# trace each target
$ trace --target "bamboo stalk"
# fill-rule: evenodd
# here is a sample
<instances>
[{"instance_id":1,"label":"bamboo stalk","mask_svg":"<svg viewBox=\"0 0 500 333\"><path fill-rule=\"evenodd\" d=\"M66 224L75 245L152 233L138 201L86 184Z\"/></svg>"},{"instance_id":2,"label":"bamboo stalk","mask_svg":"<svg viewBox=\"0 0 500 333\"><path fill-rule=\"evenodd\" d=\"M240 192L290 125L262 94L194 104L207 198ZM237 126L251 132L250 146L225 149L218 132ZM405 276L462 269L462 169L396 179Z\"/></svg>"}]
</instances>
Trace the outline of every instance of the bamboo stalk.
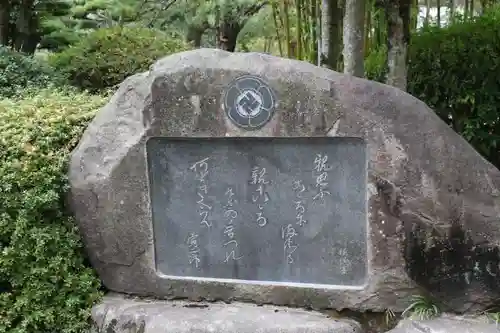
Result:
<instances>
[{"instance_id":1,"label":"bamboo stalk","mask_svg":"<svg viewBox=\"0 0 500 333\"><path fill-rule=\"evenodd\" d=\"M296 34L297 46L296 44L297 52L297 59L301 60L303 59L302 34L302 0L295 0L297 21Z\"/></svg>"},{"instance_id":2,"label":"bamboo stalk","mask_svg":"<svg viewBox=\"0 0 500 333\"><path fill-rule=\"evenodd\" d=\"M292 54L291 42L290 23L290 16L288 2L290 0L283 0L283 18L285 34L285 40L287 53L287 57L290 58Z\"/></svg>"},{"instance_id":3,"label":"bamboo stalk","mask_svg":"<svg viewBox=\"0 0 500 333\"><path fill-rule=\"evenodd\" d=\"M310 9L311 14L310 29L310 48L309 61L312 63L316 63L317 59L317 25L317 5L318 5L316 0L310 0Z\"/></svg>"},{"instance_id":4,"label":"bamboo stalk","mask_svg":"<svg viewBox=\"0 0 500 333\"><path fill-rule=\"evenodd\" d=\"M273 1L271 5L272 6L272 10L274 23L278 45L279 52L281 57L283 57L283 50L281 38L280 33L280 29L278 21L279 14L279 10L276 2Z\"/></svg>"},{"instance_id":5,"label":"bamboo stalk","mask_svg":"<svg viewBox=\"0 0 500 333\"><path fill-rule=\"evenodd\" d=\"M372 27L371 23L372 19L372 12L373 6L371 2L366 6L365 15L365 27L364 48L364 53L366 57L369 53L370 51L371 39L371 31Z\"/></svg>"},{"instance_id":6,"label":"bamboo stalk","mask_svg":"<svg viewBox=\"0 0 500 333\"><path fill-rule=\"evenodd\" d=\"M424 24L427 25L429 25L430 11L430 0L425 0L426 11Z\"/></svg>"}]
</instances>

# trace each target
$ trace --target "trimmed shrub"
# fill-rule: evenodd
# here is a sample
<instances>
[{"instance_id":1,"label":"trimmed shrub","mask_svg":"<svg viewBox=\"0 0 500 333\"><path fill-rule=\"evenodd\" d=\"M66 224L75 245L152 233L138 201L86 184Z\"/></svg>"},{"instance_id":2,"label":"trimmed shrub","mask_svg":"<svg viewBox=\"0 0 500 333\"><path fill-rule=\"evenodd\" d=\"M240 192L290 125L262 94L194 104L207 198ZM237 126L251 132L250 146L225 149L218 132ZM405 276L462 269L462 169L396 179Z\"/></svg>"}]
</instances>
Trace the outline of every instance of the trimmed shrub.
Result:
<instances>
[{"instance_id":1,"label":"trimmed shrub","mask_svg":"<svg viewBox=\"0 0 500 333\"><path fill-rule=\"evenodd\" d=\"M500 11L497 7L483 15L467 21L461 20L444 28L430 27L413 37L410 49L410 60L408 76L408 90L411 94L424 101L435 110L438 115L466 139L484 156L500 168L500 154L498 154L500 142Z\"/></svg>"},{"instance_id":2,"label":"trimmed shrub","mask_svg":"<svg viewBox=\"0 0 500 333\"><path fill-rule=\"evenodd\" d=\"M45 88L50 85L59 86L66 82L64 78L56 73L50 66L39 59L35 57L16 52L3 46L0 46L0 97L13 97L20 96L28 91L32 91L41 87Z\"/></svg>"},{"instance_id":3,"label":"trimmed shrub","mask_svg":"<svg viewBox=\"0 0 500 333\"><path fill-rule=\"evenodd\" d=\"M18 100L0 99L0 296L0 332L31 333L37 332L80 333L87 328L90 308L101 296L99 279L86 263L81 241L74 220L68 212L65 203L66 192L68 188L66 175L69 153L77 143L83 131L95 112L105 101L103 97L68 92L44 90L33 96Z\"/></svg>"},{"instance_id":4,"label":"trimmed shrub","mask_svg":"<svg viewBox=\"0 0 500 333\"><path fill-rule=\"evenodd\" d=\"M145 28L129 27L115 27L96 30L73 46L68 48L62 52L54 55L48 61L58 70L68 75L71 84L80 88L95 91L112 87L120 83L126 78L131 75L148 70L150 66L158 59L173 53L187 50L189 46L180 40L172 38L160 31Z\"/></svg>"}]
</instances>

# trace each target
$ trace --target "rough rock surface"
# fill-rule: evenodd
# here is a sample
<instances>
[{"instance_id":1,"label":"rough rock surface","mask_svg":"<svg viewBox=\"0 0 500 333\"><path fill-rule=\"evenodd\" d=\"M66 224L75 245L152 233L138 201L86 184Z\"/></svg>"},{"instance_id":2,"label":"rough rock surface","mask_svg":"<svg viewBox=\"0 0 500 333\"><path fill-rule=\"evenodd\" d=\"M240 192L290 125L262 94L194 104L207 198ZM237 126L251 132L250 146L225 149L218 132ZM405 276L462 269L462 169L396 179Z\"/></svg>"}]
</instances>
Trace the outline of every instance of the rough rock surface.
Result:
<instances>
[{"instance_id":1,"label":"rough rock surface","mask_svg":"<svg viewBox=\"0 0 500 333\"><path fill-rule=\"evenodd\" d=\"M320 333L362 333L360 324L351 320L342 320L332 319L322 314L309 311L272 306L259 306L241 303L226 304L222 303L193 303L182 301L150 301L135 299L127 299L120 295L107 295L100 304L95 306L92 311L93 333L213 333Z\"/></svg>"},{"instance_id":2,"label":"rough rock surface","mask_svg":"<svg viewBox=\"0 0 500 333\"><path fill-rule=\"evenodd\" d=\"M233 54L218 50L204 49L176 54L160 60L148 72L129 77L88 127L72 156L69 174L71 187L70 200L92 262L106 286L113 291L169 298L186 297L195 300L250 300L260 303L285 304L326 308L382 311L388 308L401 312L421 286L437 296L451 309L457 311L483 310L500 297L500 256L498 248L500 237L500 172L477 153L470 145L443 122L421 101L393 87L341 74L306 63L253 53ZM144 146L149 136L321 136L355 136L365 138L369 152L369 180L367 198L369 207L371 275L364 290L326 290L225 283L169 280L156 274ZM277 109L271 121L258 131L245 131L236 127L227 119L222 106L222 91L233 79L242 74L259 75L274 88L278 102Z\"/></svg>"},{"instance_id":3,"label":"rough rock surface","mask_svg":"<svg viewBox=\"0 0 500 333\"><path fill-rule=\"evenodd\" d=\"M500 332L500 328L499 324L494 323L483 317L477 318L471 318L455 316L444 315L441 317L428 320L404 320L399 323L397 327L386 333L465 333L496 333Z\"/></svg>"}]
</instances>

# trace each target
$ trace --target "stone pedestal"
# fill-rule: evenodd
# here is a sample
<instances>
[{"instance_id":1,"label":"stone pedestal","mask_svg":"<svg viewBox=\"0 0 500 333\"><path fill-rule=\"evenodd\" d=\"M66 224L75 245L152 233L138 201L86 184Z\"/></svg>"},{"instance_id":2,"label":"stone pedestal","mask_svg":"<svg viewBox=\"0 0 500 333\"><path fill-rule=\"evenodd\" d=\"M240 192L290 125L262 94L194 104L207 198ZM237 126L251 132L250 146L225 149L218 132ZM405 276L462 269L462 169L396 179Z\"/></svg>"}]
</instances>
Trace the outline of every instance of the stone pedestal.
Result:
<instances>
[{"instance_id":1,"label":"stone pedestal","mask_svg":"<svg viewBox=\"0 0 500 333\"><path fill-rule=\"evenodd\" d=\"M92 333L209 333L310 333L362 333L361 324L351 320L340 320L330 318L318 312L274 306L258 306L253 304L239 303L200 303L180 301L166 301L131 298L118 294L108 294L102 302L94 307L92 312L93 326Z\"/></svg>"},{"instance_id":2,"label":"stone pedestal","mask_svg":"<svg viewBox=\"0 0 500 333\"><path fill-rule=\"evenodd\" d=\"M458 333L496 333L500 332L500 326L492 320L484 316L475 317L469 316L459 316L444 314L440 317L427 320L404 320L399 323L396 328L386 333L389 333Z\"/></svg>"}]
</instances>

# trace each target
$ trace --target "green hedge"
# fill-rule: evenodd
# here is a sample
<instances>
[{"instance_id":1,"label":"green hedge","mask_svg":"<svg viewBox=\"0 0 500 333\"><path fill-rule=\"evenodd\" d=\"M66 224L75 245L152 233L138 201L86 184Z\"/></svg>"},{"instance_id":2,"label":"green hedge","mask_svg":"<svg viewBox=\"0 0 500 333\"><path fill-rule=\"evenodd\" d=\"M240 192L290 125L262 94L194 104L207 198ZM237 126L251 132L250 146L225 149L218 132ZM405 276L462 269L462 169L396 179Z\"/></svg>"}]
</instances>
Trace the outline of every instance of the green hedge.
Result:
<instances>
[{"instance_id":1,"label":"green hedge","mask_svg":"<svg viewBox=\"0 0 500 333\"><path fill-rule=\"evenodd\" d=\"M408 90L411 94L424 101L435 110L438 115L471 143L475 148L492 162L500 168L500 125L499 121L500 107L500 10L496 9L469 21L455 23L446 28L431 27L414 37L410 49L410 57Z\"/></svg>"},{"instance_id":2,"label":"green hedge","mask_svg":"<svg viewBox=\"0 0 500 333\"><path fill-rule=\"evenodd\" d=\"M56 333L84 332L88 324L90 308L100 297L100 283L94 272L86 263L76 226L65 205L65 194L68 187L66 175L69 153L77 143L84 129L96 111L106 101L102 97L58 91L44 90L31 97L19 100L0 99L0 297L0 332L19 333Z\"/></svg>"},{"instance_id":3,"label":"green hedge","mask_svg":"<svg viewBox=\"0 0 500 333\"><path fill-rule=\"evenodd\" d=\"M408 92L428 104L441 118L466 139L484 156L500 168L500 24L500 9L492 9L482 16L466 21L458 19L455 23L443 28L427 27L422 31L413 35L409 49L408 80ZM369 55L366 61L366 77L381 82L385 80L385 66L386 52L384 47Z\"/></svg>"},{"instance_id":4,"label":"green hedge","mask_svg":"<svg viewBox=\"0 0 500 333\"><path fill-rule=\"evenodd\" d=\"M46 87L50 85L60 86L65 83L64 78L58 74L47 64L42 60L32 56L28 56L14 51L6 47L0 46L0 98L5 97L17 97L30 91L38 89L40 87Z\"/></svg>"},{"instance_id":5,"label":"green hedge","mask_svg":"<svg viewBox=\"0 0 500 333\"><path fill-rule=\"evenodd\" d=\"M84 89L96 91L112 87L120 83L126 78L131 75L148 70L151 64L159 58L188 49L188 45L181 40L173 38L163 32L146 28L115 27L111 28L100 29L90 34L75 45L51 57L50 62L57 70L67 75L72 85Z\"/></svg>"}]
</instances>

